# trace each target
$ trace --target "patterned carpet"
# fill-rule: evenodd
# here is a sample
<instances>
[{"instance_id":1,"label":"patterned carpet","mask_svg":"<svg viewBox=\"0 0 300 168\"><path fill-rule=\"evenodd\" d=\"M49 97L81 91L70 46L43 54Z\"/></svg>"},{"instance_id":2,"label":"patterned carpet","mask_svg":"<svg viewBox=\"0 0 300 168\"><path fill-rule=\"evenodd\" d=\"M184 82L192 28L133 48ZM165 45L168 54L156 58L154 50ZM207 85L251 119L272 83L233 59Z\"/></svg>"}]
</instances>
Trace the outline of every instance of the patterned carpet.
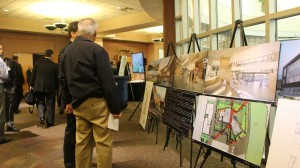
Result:
<instances>
[{"instance_id":1,"label":"patterned carpet","mask_svg":"<svg viewBox=\"0 0 300 168\"><path fill-rule=\"evenodd\" d=\"M36 109L33 114L29 114L27 105L23 103L21 105L21 113L15 115L15 123L16 127L21 129L21 132L17 133L10 133L6 132L7 137L11 137L12 141L8 143L0 145L0 168L63 168L63 151L62 153L65 124L65 116L60 114L56 113L56 121L55 126L47 129L44 129L38 126L39 118ZM179 145L177 150L175 137L170 137L170 142L167 148L163 152L166 131L166 127L163 123L159 124L158 144L155 143L156 140L155 131L148 134L148 132L143 130L138 121L139 121L140 112L138 110L130 121L127 120L138 103L129 102L127 109L123 112L123 116L120 120L120 130L114 133L113 164L113 168L173 168L180 167L180 158ZM229 159L225 158L223 162L220 162L220 154L213 153L206 161L203 167L208 168L227 168L232 167ZM182 148L183 158L182 167L186 168L190 167L190 139L185 138L183 141ZM198 152L199 145L193 144L193 165ZM200 167L201 162L203 159L203 154L202 152L197 167ZM239 163L238 162L236 167L247 167ZM93 166L96 166L96 160L94 157L93 162Z\"/></svg>"}]
</instances>

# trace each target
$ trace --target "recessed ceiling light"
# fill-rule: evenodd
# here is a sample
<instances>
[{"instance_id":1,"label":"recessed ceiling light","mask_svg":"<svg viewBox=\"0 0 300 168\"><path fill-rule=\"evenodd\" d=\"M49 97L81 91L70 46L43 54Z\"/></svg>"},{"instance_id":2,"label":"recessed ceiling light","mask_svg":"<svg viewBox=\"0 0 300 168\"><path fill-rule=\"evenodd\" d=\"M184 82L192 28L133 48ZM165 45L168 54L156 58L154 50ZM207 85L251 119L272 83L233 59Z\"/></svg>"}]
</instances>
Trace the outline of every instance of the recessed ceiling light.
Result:
<instances>
[{"instance_id":1,"label":"recessed ceiling light","mask_svg":"<svg viewBox=\"0 0 300 168\"><path fill-rule=\"evenodd\" d=\"M7 12L8 12L8 9L5 9L2 11Z\"/></svg>"}]
</instances>

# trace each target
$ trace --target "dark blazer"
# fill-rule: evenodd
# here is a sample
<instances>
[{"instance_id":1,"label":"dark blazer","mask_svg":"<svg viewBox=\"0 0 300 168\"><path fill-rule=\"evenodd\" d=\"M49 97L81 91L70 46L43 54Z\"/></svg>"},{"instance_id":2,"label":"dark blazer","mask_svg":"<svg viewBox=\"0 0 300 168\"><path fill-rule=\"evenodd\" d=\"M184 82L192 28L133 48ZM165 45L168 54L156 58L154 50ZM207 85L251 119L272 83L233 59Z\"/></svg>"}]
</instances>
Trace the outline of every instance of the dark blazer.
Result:
<instances>
[{"instance_id":1,"label":"dark blazer","mask_svg":"<svg viewBox=\"0 0 300 168\"><path fill-rule=\"evenodd\" d=\"M55 94L58 84L58 65L49 59L48 58L44 58L44 59L39 60L34 67L32 73L30 81L30 87L31 85L34 89L34 91L49 93L53 93Z\"/></svg>"}]
</instances>

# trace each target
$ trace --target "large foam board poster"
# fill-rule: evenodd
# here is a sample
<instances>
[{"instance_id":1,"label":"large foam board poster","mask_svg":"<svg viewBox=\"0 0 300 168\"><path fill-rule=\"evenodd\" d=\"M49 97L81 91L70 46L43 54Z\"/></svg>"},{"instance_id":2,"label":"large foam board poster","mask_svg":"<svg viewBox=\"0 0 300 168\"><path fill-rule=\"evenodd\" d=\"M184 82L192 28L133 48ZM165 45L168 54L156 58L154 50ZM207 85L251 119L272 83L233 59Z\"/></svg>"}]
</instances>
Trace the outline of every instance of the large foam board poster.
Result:
<instances>
[{"instance_id":1,"label":"large foam board poster","mask_svg":"<svg viewBox=\"0 0 300 168\"><path fill-rule=\"evenodd\" d=\"M295 100L279 99L277 108L275 121L273 131L272 139L267 162L267 168L300 168L300 111L299 113L300 106L300 102Z\"/></svg>"},{"instance_id":2,"label":"large foam board poster","mask_svg":"<svg viewBox=\"0 0 300 168\"><path fill-rule=\"evenodd\" d=\"M207 51L204 52L196 53L195 53L178 56L176 60L174 76L173 85L174 88L180 88L178 89L188 90L201 93L203 92L205 73L206 66L207 60Z\"/></svg>"},{"instance_id":3,"label":"large foam board poster","mask_svg":"<svg viewBox=\"0 0 300 168\"><path fill-rule=\"evenodd\" d=\"M151 94L153 86L153 82L149 81L146 81L145 91L144 94L142 106L140 118L139 122L144 130L145 130L148 116L148 112L149 104L151 96Z\"/></svg>"},{"instance_id":4,"label":"large foam board poster","mask_svg":"<svg viewBox=\"0 0 300 168\"><path fill-rule=\"evenodd\" d=\"M277 96L280 97L287 97L291 99L293 99L297 97L300 97L300 40L293 40L291 41L285 41L281 42L280 55L279 67L278 72L278 85L277 83L278 92Z\"/></svg>"},{"instance_id":5,"label":"large foam board poster","mask_svg":"<svg viewBox=\"0 0 300 168\"><path fill-rule=\"evenodd\" d=\"M250 162L256 165L260 165L263 152L269 112L271 105L269 104L254 102L205 96L200 96L197 104L196 117L194 125L193 139L199 142L207 144L213 147Z\"/></svg>"},{"instance_id":6,"label":"large foam board poster","mask_svg":"<svg viewBox=\"0 0 300 168\"><path fill-rule=\"evenodd\" d=\"M194 108L196 93L188 91L171 88L167 88L166 98L166 102L165 111L163 117L163 122L167 125L169 126L183 135L183 136L188 137L190 128L191 128L192 115Z\"/></svg>"},{"instance_id":7,"label":"large foam board poster","mask_svg":"<svg viewBox=\"0 0 300 168\"><path fill-rule=\"evenodd\" d=\"M227 49L208 52L208 61L206 69L206 75L205 80L204 93L212 95L218 95L230 97L268 101L275 101L276 84L277 78L279 54L280 42L273 42L275 43L270 43L244 47Z\"/></svg>"},{"instance_id":8,"label":"large foam board poster","mask_svg":"<svg viewBox=\"0 0 300 168\"><path fill-rule=\"evenodd\" d=\"M152 62L148 65L148 69L147 76L146 80L154 82L154 84L163 86L170 87L172 86L174 71L175 65L175 61L176 57L174 56L169 56L171 57L166 57Z\"/></svg>"},{"instance_id":9,"label":"large foam board poster","mask_svg":"<svg viewBox=\"0 0 300 168\"><path fill-rule=\"evenodd\" d=\"M150 102L149 107L149 114L150 114L162 120L163 115L164 111L165 103L165 97L167 88L154 85L156 86L153 86Z\"/></svg>"}]
</instances>

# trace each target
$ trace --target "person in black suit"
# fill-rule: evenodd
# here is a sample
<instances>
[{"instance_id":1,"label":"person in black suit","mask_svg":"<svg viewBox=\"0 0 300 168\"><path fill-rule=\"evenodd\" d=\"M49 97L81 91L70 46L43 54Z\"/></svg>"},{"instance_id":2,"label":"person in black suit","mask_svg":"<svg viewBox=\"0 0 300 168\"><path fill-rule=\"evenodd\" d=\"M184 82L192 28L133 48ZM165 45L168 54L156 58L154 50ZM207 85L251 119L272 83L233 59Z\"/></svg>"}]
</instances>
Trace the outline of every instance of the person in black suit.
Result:
<instances>
[{"instance_id":1,"label":"person in black suit","mask_svg":"<svg viewBox=\"0 0 300 168\"><path fill-rule=\"evenodd\" d=\"M65 168L75 168L75 158L76 132L76 119L74 114L69 112L70 111L66 111L66 115L67 123L65 130L64 143L63 147ZM68 34L70 38L70 40L66 45L60 52L59 55L58 60L59 68L63 58L63 54L68 47L75 39L77 35L78 27L78 21L74 21L69 24L68 29ZM62 109L66 108L66 105L71 103L72 98L68 88L67 86L60 83L59 86L59 100L60 106ZM58 73L61 73L60 69Z\"/></svg>"},{"instance_id":2,"label":"person in black suit","mask_svg":"<svg viewBox=\"0 0 300 168\"><path fill-rule=\"evenodd\" d=\"M30 85L30 81L32 72L32 67L30 66L28 66L28 68L26 72L27 81L28 87Z\"/></svg>"},{"instance_id":3,"label":"person in black suit","mask_svg":"<svg viewBox=\"0 0 300 168\"><path fill-rule=\"evenodd\" d=\"M41 124L45 124L44 127L47 128L54 125L55 111L55 95L58 84L58 65L52 61L53 51L54 50L48 49L45 52L45 58L43 58L36 63L33 69L31 78L30 83L30 87L33 88L36 94L37 101L38 105L37 105L40 118L40 122Z\"/></svg>"},{"instance_id":4,"label":"person in black suit","mask_svg":"<svg viewBox=\"0 0 300 168\"><path fill-rule=\"evenodd\" d=\"M23 85L25 81L24 79L23 72L21 64L18 63L18 56L13 56L12 59L12 61L14 61L16 65L16 69L17 75L16 73L15 93L15 97L13 101L13 112L17 114L20 113L19 106L21 101L23 97L23 89L22 85Z\"/></svg>"}]
</instances>

